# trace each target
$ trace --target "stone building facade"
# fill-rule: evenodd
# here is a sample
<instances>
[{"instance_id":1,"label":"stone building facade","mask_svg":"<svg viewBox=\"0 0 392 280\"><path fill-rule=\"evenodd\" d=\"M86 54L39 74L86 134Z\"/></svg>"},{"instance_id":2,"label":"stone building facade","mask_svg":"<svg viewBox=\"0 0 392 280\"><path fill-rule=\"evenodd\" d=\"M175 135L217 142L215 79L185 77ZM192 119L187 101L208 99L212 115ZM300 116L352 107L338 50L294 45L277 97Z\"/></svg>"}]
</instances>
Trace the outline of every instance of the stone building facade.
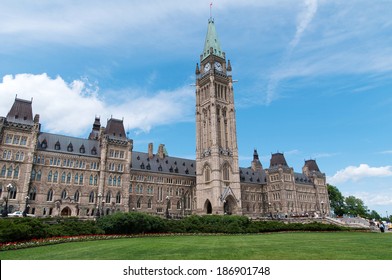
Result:
<instances>
[{"instance_id":1,"label":"stone building facade","mask_svg":"<svg viewBox=\"0 0 392 280\"><path fill-rule=\"evenodd\" d=\"M103 127L99 118L95 118L89 137L81 138L49 133L41 131L39 114L33 117L33 102L16 98L6 117L0 117L0 195L3 210L7 204L9 212L19 210L40 216L65 216L94 217L118 212L140 211L156 215L176 217L192 214L233 214L254 217L287 217L297 215L317 215L330 213L325 174L320 171L315 160L306 160L301 173L295 172L287 163L283 153L272 154L269 167L264 169L255 150L251 164L246 168L239 168L232 70L230 62L221 48L213 19L209 19L204 49L196 68L196 160L168 156L163 144L159 145L155 154L152 142L144 152L134 151L132 139L127 138L122 120L111 118Z\"/></svg>"}]
</instances>

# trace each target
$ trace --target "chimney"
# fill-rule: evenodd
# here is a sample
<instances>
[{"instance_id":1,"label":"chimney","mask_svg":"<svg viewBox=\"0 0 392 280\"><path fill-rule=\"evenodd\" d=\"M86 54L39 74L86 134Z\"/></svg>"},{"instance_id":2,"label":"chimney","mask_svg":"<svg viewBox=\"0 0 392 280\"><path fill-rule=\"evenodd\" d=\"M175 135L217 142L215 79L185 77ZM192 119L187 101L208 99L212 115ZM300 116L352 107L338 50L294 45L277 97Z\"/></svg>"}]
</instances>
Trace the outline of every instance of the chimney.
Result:
<instances>
[{"instance_id":1,"label":"chimney","mask_svg":"<svg viewBox=\"0 0 392 280\"><path fill-rule=\"evenodd\" d=\"M165 157L164 144L160 144L158 148L158 156L161 160L162 159Z\"/></svg>"},{"instance_id":2,"label":"chimney","mask_svg":"<svg viewBox=\"0 0 392 280\"><path fill-rule=\"evenodd\" d=\"M148 155L149 159L152 159L154 155L153 152L153 143L149 143L148 146Z\"/></svg>"}]
</instances>

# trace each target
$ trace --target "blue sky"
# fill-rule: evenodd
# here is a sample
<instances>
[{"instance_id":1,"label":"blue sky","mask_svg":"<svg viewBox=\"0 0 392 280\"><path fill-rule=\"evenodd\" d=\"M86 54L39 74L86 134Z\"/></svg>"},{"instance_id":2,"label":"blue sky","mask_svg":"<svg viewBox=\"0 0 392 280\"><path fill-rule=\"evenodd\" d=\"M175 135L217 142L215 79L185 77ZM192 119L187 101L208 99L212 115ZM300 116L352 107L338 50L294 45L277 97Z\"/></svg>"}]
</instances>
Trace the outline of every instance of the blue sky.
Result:
<instances>
[{"instance_id":1,"label":"blue sky","mask_svg":"<svg viewBox=\"0 0 392 280\"><path fill-rule=\"evenodd\" d=\"M233 78L239 81L235 85L235 95L240 166L248 167L255 147L258 151L264 167L268 167L271 153L283 152L289 165L300 173L305 159L316 159L321 170L326 173L329 182L337 186L345 196L354 195L364 200L365 204L383 215L392 213L392 13L392 1L277 0L213 1L212 11L221 45L233 67ZM91 1L18 1L4 0L0 5L0 115L6 115L15 97L33 100L34 114L40 114L43 131L83 137L87 137L96 115L100 116L103 126L109 117L122 118L137 151L147 151L148 142L153 142L156 149L160 143L165 144L170 155L189 158L195 158L194 86L195 78L195 66L203 49L210 9L210 1L169 0L165 1Z\"/></svg>"}]
</instances>

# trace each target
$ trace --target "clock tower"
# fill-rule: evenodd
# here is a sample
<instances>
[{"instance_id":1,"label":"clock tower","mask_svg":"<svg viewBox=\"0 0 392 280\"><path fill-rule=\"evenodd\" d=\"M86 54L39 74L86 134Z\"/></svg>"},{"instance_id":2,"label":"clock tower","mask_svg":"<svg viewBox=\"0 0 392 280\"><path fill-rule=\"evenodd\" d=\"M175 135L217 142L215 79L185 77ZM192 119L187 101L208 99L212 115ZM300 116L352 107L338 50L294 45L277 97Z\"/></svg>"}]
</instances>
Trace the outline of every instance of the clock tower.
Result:
<instances>
[{"instance_id":1,"label":"clock tower","mask_svg":"<svg viewBox=\"0 0 392 280\"><path fill-rule=\"evenodd\" d=\"M236 124L233 85L230 60L226 61L225 53L221 49L220 43L217 35L214 21L211 17L208 22L208 28L203 52L200 57L200 66L196 64L196 180L197 214L242 214L240 180L238 161L238 151L236 133Z\"/></svg>"}]
</instances>

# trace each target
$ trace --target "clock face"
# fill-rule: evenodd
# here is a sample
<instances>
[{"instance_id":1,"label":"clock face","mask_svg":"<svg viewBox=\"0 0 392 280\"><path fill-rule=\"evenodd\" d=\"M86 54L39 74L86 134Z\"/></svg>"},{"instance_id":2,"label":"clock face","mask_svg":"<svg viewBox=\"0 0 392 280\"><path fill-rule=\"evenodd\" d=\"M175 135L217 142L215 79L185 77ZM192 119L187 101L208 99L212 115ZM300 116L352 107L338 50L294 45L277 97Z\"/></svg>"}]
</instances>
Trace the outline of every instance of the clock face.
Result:
<instances>
[{"instance_id":1,"label":"clock face","mask_svg":"<svg viewBox=\"0 0 392 280\"><path fill-rule=\"evenodd\" d=\"M222 66L219 62L215 62L214 65L215 69L218 71L222 71L223 70Z\"/></svg>"},{"instance_id":2,"label":"clock face","mask_svg":"<svg viewBox=\"0 0 392 280\"><path fill-rule=\"evenodd\" d=\"M209 71L211 67L210 63L207 63L204 67L204 69L207 73Z\"/></svg>"}]
</instances>

